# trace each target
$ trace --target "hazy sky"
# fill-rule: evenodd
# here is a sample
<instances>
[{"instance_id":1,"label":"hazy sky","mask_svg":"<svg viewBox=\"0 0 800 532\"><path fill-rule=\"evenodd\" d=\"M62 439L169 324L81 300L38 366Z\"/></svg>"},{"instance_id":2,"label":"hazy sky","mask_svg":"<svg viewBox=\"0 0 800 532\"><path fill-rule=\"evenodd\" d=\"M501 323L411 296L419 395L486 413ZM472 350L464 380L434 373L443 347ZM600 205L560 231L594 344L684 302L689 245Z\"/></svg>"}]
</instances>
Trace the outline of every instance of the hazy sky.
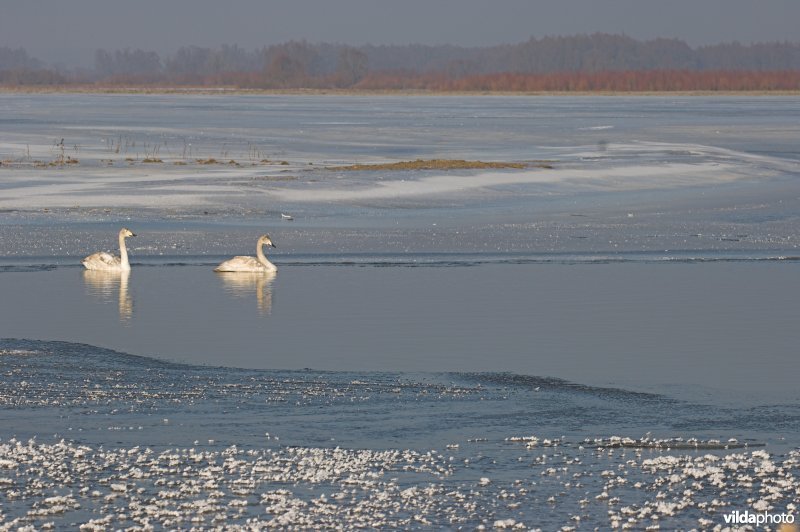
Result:
<instances>
[{"instance_id":1,"label":"hazy sky","mask_svg":"<svg viewBox=\"0 0 800 532\"><path fill-rule=\"evenodd\" d=\"M46 61L91 66L95 49L141 48L167 55L185 44L212 47L231 43L250 49L291 40L353 44L450 44L474 46L521 42L533 37L599 32L622 33L638 39L677 37L693 46L737 40L744 43L781 40L800 41L800 0L0 0L0 46L23 47L32 55Z\"/></svg>"}]
</instances>

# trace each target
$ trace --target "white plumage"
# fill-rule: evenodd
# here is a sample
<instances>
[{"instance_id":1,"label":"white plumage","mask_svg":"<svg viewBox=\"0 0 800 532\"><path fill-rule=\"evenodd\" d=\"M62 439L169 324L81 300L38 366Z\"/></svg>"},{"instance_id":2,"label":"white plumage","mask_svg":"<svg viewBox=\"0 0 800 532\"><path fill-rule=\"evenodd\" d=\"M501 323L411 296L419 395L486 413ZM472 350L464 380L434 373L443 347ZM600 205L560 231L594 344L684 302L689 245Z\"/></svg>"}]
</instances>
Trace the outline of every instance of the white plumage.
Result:
<instances>
[{"instance_id":1,"label":"white plumage","mask_svg":"<svg viewBox=\"0 0 800 532\"><path fill-rule=\"evenodd\" d=\"M98 252L84 258L81 262L87 270L122 271L129 271L130 267L125 240L124 238L137 236L127 228L122 228L119 233L119 240L120 256L118 257L106 252Z\"/></svg>"},{"instance_id":2,"label":"white plumage","mask_svg":"<svg viewBox=\"0 0 800 532\"><path fill-rule=\"evenodd\" d=\"M248 256L236 256L218 265L214 270L216 272L273 272L277 271L277 267L266 258L262 248L265 245L276 247L272 242L269 235L261 235L257 242L256 253L256 257Z\"/></svg>"}]
</instances>

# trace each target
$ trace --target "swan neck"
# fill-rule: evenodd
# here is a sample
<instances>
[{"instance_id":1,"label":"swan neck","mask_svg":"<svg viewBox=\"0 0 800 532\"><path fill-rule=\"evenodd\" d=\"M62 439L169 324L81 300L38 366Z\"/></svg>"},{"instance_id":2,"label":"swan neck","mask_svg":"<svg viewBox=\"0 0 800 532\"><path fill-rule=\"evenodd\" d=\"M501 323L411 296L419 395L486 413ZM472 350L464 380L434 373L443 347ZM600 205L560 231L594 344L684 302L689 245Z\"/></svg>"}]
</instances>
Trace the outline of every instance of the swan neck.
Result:
<instances>
[{"instance_id":1,"label":"swan neck","mask_svg":"<svg viewBox=\"0 0 800 532\"><path fill-rule=\"evenodd\" d=\"M269 269L274 269L275 267L266 257L263 250L264 244L260 243L257 246L256 254L258 262L264 266Z\"/></svg>"},{"instance_id":2,"label":"swan neck","mask_svg":"<svg viewBox=\"0 0 800 532\"><path fill-rule=\"evenodd\" d=\"M124 270L129 270L130 266L128 256L125 240L125 236L121 234L119 236L119 246L120 252L121 268Z\"/></svg>"}]
</instances>

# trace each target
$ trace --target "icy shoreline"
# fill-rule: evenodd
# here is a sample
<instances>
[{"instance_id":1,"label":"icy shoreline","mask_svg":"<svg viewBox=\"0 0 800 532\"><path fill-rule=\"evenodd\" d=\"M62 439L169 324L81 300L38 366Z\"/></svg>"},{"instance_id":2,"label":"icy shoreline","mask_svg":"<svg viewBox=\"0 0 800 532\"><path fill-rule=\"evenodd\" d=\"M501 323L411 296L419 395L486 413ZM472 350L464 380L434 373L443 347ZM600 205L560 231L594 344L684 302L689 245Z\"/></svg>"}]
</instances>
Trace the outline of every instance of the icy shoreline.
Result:
<instances>
[{"instance_id":1,"label":"icy shoreline","mask_svg":"<svg viewBox=\"0 0 800 532\"><path fill-rule=\"evenodd\" d=\"M723 529L723 515L733 511L793 513L800 502L800 452L789 443L735 438L656 437L651 434L631 436L650 415L678 408L671 417L684 424L687 416L703 415L699 405L680 405L655 395L588 387L553 379L504 374L426 375L251 371L181 365L68 343L4 340L0 353L15 392L1 395L3 428L0 439L0 531L32 526L38 529L69 527L85 529L182 527L224 528L472 528L567 529L571 527L674 528ZM544 422L548 412L569 398L583 403L567 409L574 413L597 407L593 396L621 411L607 427L575 428L569 416ZM518 408L543 410L528 421L513 413Z\"/></svg>"},{"instance_id":2,"label":"icy shoreline","mask_svg":"<svg viewBox=\"0 0 800 532\"><path fill-rule=\"evenodd\" d=\"M93 447L63 440L55 443L12 440L0 443L0 483L3 487L0 529L9 530L31 525L45 529L70 525L87 531L129 526L149 531L155 527L204 527L232 529L274 528L410 528L449 527L575 530L577 526L648 529L683 527L723 530L724 515L732 511L795 513L800 499L800 451L777 457L761 450L718 454L651 453L635 448L618 454L612 449L564 449L554 445L523 451L513 447L506 452L519 457L518 478L510 482L493 480L492 466L447 456L454 451L368 450L292 447L268 449L230 447L221 451L187 448L156 450L146 447Z\"/></svg>"}]
</instances>

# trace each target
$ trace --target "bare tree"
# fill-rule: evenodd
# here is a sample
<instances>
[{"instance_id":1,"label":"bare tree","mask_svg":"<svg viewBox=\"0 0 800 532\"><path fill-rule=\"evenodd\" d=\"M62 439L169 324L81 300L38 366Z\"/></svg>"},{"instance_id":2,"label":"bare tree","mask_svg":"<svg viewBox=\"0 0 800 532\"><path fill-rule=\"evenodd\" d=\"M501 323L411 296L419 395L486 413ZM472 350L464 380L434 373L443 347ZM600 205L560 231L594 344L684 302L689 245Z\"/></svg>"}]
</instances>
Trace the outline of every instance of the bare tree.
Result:
<instances>
[{"instance_id":1,"label":"bare tree","mask_svg":"<svg viewBox=\"0 0 800 532\"><path fill-rule=\"evenodd\" d=\"M339 54L336 72L337 79L342 86L349 87L355 85L367 74L368 68L368 57L364 52L352 47L343 47Z\"/></svg>"}]
</instances>

